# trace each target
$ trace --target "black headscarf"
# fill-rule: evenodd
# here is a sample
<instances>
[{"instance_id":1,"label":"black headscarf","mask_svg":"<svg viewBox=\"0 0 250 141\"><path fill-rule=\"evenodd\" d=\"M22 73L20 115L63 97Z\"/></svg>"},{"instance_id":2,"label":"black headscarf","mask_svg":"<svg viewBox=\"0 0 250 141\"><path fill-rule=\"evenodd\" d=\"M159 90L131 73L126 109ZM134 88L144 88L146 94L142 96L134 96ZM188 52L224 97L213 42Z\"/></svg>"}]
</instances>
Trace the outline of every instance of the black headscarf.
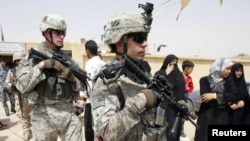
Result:
<instances>
[{"instance_id":1,"label":"black headscarf","mask_svg":"<svg viewBox=\"0 0 250 141\"><path fill-rule=\"evenodd\" d=\"M247 96L248 98L248 93L247 89L246 84L244 73L244 69L242 64L240 63L236 63L232 66L231 70L231 74L230 74L233 78L237 87L237 95L239 99L237 100L246 100ZM243 72L241 77L239 78L237 78L235 72L239 70L243 70L241 71Z\"/></svg>"},{"instance_id":2,"label":"black headscarf","mask_svg":"<svg viewBox=\"0 0 250 141\"><path fill-rule=\"evenodd\" d=\"M178 66L178 61L178 57L172 54L170 54L165 57L165 58L162 66L160 70L155 73L160 73L164 75L172 85L173 87L173 96L180 100L184 99L185 87L185 82L184 77ZM174 69L170 74L166 75L166 69L169 63L170 64L174 59L176 59L177 61L175 65L174 63Z\"/></svg>"},{"instance_id":3,"label":"black headscarf","mask_svg":"<svg viewBox=\"0 0 250 141\"><path fill-rule=\"evenodd\" d=\"M159 71L157 71L155 75L159 74L158 73L165 76L168 81L172 84L172 96L178 100L184 100L185 88L185 82L184 77L181 71L179 70L177 62L178 62L178 59L175 55L171 54L170 54L165 57L165 58L162 66ZM176 120L176 118L178 110L175 109L175 107L172 107L171 104L169 105L164 105L165 107L169 106L169 108L167 108L165 115L165 117L168 123L167 131L166 134L167 140L176 141L180 141L180 133L182 124L179 124L176 129L178 130L175 136L169 136L171 130ZM168 66L175 58L177 60L175 65L174 63L174 70L172 70L167 76L166 74L166 70Z\"/></svg>"}]
</instances>

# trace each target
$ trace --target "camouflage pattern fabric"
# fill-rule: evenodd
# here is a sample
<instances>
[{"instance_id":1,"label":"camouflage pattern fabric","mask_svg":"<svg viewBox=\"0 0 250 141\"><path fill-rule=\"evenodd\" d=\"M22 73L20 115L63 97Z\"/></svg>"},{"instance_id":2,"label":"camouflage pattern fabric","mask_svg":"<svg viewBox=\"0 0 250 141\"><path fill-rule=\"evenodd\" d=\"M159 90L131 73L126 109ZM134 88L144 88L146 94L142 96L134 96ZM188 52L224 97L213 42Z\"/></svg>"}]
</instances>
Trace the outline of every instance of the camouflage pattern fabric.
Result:
<instances>
[{"instance_id":1,"label":"camouflage pattern fabric","mask_svg":"<svg viewBox=\"0 0 250 141\"><path fill-rule=\"evenodd\" d=\"M16 103L17 111L16 109L17 113L17 117L18 116L20 120L18 121L21 123L23 130L30 130L31 124L30 113L32 110L32 106L27 104L23 104L23 108L22 111L19 107L19 103L20 104L18 100Z\"/></svg>"},{"instance_id":2,"label":"camouflage pattern fabric","mask_svg":"<svg viewBox=\"0 0 250 141\"><path fill-rule=\"evenodd\" d=\"M73 90L71 94L72 96L64 101L51 100L48 102L40 100L47 94L40 95L38 91L37 93L35 88L39 85L41 81L45 80L46 76L39 68L37 65L33 64L33 60L31 59L28 60L28 55L20 63L17 69L16 86L21 93L24 97L32 97L32 99L28 99L28 101L34 104L31 113L32 133L35 140L52 141L56 141L59 135L62 141L70 141L68 140L77 141L82 141L83 137L82 136L82 128L81 123L79 119L75 114L75 108L70 101L75 99L78 95L73 95L78 91L82 90L83 91L85 90L85 86L76 78L76 81L70 83ZM52 52L46 47L43 41L36 49L44 54L48 56L52 56ZM71 58L70 62L74 66L79 67ZM67 55L59 51L61 53L62 57L69 58Z\"/></svg>"},{"instance_id":3,"label":"camouflage pattern fabric","mask_svg":"<svg viewBox=\"0 0 250 141\"><path fill-rule=\"evenodd\" d=\"M71 103L60 103L62 104L48 105L35 105L31 113L32 125L32 133L36 141L57 141L58 135L60 136L61 141L83 141L82 125L79 119L74 113L75 113L75 109L72 105Z\"/></svg>"},{"instance_id":4,"label":"camouflage pattern fabric","mask_svg":"<svg viewBox=\"0 0 250 141\"><path fill-rule=\"evenodd\" d=\"M18 98L15 103L16 103L15 107L16 113L19 119L19 123L21 124L23 131L23 140L25 141L29 141L30 138L32 138L31 127L30 129L31 125L30 113L32 109L32 106L24 103L23 100L23 98L20 92L19 93L15 87L15 83L14 85L16 73L16 67L11 69L10 69L7 74L6 80L5 81L5 85L6 89L7 89L13 93L13 95L18 97ZM14 55L13 60L14 60L14 56L16 58L15 59L20 59L22 58L17 58L21 56L15 56ZM22 108L22 109L19 108L23 107ZM21 104L23 105L20 105Z\"/></svg>"},{"instance_id":5,"label":"camouflage pattern fabric","mask_svg":"<svg viewBox=\"0 0 250 141\"><path fill-rule=\"evenodd\" d=\"M32 137L31 132L31 128L30 130L31 124L30 113L32 109L32 106L25 103L24 104L23 98L20 92L19 93L15 87L15 83L14 85L16 73L16 67L11 69L10 69L7 74L7 76L5 82L5 86L8 90L12 92L14 96L17 96L18 98L15 103L16 103L15 107L16 113L19 119L19 123L21 124L23 131L23 137L24 141L27 141ZM17 58L20 56L15 56L16 58L14 59L20 59L22 58ZM20 100L22 102L20 103ZM22 109L19 108L22 107ZM26 135L27 134L29 135Z\"/></svg>"},{"instance_id":6,"label":"camouflage pattern fabric","mask_svg":"<svg viewBox=\"0 0 250 141\"><path fill-rule=\"evenodd\" d=\"M0 98L2 102L2 104L5 110L6 115L8 116L10 111L8 110L10 110L7 103L8 99L9 98L11 106L11 111L13 111L14 113L15 109L15 97L13 93L6 88L5 87L5 82L7 75L9 69L6 67L4 67L4 68L0 66Z\"/></svg>"},{"instance_id":7,"label":"camouflage pattern fabric","mask_svg":"<svg viewBox=\"0 0 250 141\"><path fill-rule=\"evenodd\" d=\"M22 111L20 108L20 104L18 99L16 102L16 115L17 115L19 119L19 123L20 123L23 130L23 140L25 141L29 141L30 138L32 138L31 125L32 127L30 114L32 110L32 105L26 104L25 105L23 101L22 103L23 103L22 107Z\"/></svg>"},{"instance_id":8,"label":"camouflage pattern fabric","mask_svg":"<svg viewBox=\"0 0 250 141\"><path fill-rule=\"evenodd\" d=\"M121 38L123 35L131 33L142 32L148 33L150 31L151 27L146 24L144 18L141 14L130 12L120 12L122 13L118 13L111 18L105 28L105 43L111 45L109 44L114 44L118 42Z\"/></svg>"},{"instance_id":9,"label":"camouflage pattern fabric","mask_svg":"<svg viewBox=\"0 0 250 141\"><path fill-rule=\"evenodd\" d=\"M93 88L93 92L91 93L92 105L93 118L95 134L97 138L100 137L105 141L166 141L165 134L166 126L162 127L156 127L154 124L156 112L156 108L145 108L146 101L142 101L144 100L137 94L140 90L147 88L145 83L137 83L122 75L116 80L111 79L106 82L115 82L109 84L108 87L104 84L102 79L98 78ZM118 86L119 86L122 92L125 99L125 105L123 109L121 109L118 96Z\"/></svg>"},{"instance_id":10,"label":"camouflage pattern fabric","mask_svg":"<svg viewBox=\"0 0 250 141\"><path fill-rule=\"evenodd\" d=\"M4 89L2 95L1 93L2 98L2 102L6 115L8 116L10 111L15 113L16 112L15 109L15 94L14 96L13 92L10 91L5 88ZM9 97L10 105L11 105L10 110L8 105L7 103Z\"/></svg>"}]
</instances>

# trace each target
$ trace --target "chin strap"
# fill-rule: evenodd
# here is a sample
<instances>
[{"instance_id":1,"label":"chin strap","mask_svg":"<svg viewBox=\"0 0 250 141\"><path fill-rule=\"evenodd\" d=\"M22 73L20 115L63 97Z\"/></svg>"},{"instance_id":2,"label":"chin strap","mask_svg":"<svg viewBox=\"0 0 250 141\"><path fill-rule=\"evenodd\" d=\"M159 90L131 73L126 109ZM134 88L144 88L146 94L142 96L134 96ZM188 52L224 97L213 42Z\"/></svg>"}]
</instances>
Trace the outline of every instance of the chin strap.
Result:
<instances>
[{"instance_id":1,"label":"chin strap","mask_svg":"<svg viewBox=\"0 0 250 141\"><path fill-rule=\"evenodd\" d=\"M63 46L57 46L53 41L52 34L52 30L49 30L49 33L51 41L45 36L44 35L44 33L42 33L45 38L46 40L47 41L55 46L55 47L60 48Z\"/></svg>"},{"instance_id":2,"label":"chin strap","mask_svg":"<svg viewBox=\"0 0 250 141\"><path fill-rule=\"evenodd\" d=\"M122 38L123 43L124 47L124 51L122 55L125 55L127 52L127 46L128 36L126 35L125 34Z\"/></svg>"}]
</instances>

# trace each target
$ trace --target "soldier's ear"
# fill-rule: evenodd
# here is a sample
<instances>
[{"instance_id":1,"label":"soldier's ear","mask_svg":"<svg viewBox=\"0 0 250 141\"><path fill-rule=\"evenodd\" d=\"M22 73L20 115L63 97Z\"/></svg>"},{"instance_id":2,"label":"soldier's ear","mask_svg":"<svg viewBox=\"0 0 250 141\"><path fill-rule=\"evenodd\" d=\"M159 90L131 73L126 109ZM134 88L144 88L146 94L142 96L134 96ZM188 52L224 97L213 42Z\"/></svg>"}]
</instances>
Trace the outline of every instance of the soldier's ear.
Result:
<instances>
[{"instance_id":1,"label":"soldier's ear","mask_svg":"<svg viewBox=\"0 0 250 141\"><path fill-rule=\"evenodd\" d=\"M121 52L119 51L123 51L123 47L124 45L122 41L120 39L120 41L116 43L116 51Z\"/></svg>"},{"instance_id":2,"label":"soldier's ear","mask_svg":"<svg viewBox=\"0 0 250 141\"><path fill-rule=\"evenodd\" d=\"M123 46L123 43L121 39L120 41L116 43L116 46Z\"/></svg>"}]
</instances>

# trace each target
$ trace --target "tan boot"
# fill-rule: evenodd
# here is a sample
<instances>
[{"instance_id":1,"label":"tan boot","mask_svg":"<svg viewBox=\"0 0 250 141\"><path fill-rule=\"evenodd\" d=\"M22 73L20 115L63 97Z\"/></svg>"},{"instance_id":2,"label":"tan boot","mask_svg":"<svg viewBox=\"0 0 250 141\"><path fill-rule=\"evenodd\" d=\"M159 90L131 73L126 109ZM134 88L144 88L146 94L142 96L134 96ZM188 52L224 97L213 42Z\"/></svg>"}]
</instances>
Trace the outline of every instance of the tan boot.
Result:
<instances>
[{"instance_id":1,"label":"tan boot","mask_svg":"<svg viewBox=\"0 0 250 141\"><path fill-rule=\"evenodd\" d=\"M29 141L32 137L32 135L31 130L27 130L23 132L23 141Z\"/></svg>"}]
</instances>

